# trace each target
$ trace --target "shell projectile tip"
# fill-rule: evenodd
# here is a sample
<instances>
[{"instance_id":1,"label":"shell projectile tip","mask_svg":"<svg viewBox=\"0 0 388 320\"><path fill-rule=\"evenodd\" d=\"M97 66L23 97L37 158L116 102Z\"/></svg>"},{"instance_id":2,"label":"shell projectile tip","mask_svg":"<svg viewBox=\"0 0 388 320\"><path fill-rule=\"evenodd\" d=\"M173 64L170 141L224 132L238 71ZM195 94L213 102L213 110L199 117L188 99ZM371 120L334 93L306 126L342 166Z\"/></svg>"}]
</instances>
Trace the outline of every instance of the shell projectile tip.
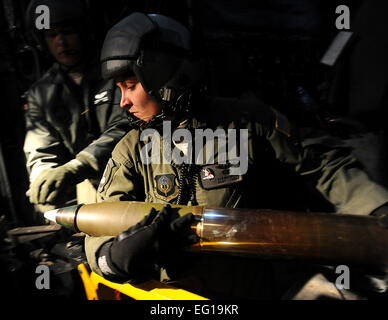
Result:
<instances>
[{"instance_id":1,"label":"shell projectile tip","mask_svg":"<svg viewBox=\"0 0 388 320\"><path fill-rule=\"evenodd\" d=\"M56 217L58 209L53 209L55 210L51 210L44 213L44 217L49 220L55 223L56 223Z\"/></svg>"}]
</instances>

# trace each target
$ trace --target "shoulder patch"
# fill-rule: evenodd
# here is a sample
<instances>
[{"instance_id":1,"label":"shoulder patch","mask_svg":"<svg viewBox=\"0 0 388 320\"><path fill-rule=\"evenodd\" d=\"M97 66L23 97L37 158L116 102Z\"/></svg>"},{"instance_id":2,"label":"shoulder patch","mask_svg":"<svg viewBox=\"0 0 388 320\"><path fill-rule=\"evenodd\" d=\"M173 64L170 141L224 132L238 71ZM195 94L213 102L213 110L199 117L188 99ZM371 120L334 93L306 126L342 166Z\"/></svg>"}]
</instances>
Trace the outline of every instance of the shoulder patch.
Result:
<instances>
[{"instance_id":1,"label":"shoulder patch","mask_svg":"<svg viewBox=\"0 0 388 320\"><path fill-rule=\"evenodd\" d=\"M202 189L209 190L228 186L229 185L241 182L244 178L240 175L231 175L230 170L231 164L215 164L211 165L206 165L202 167L200 174L200 182Z\"/></svg>"},{"instance_id":2,"label":"shoulder patch","mask_svg":"<svg viewBox=\"0 0 388 320\"><path fill-rule=\"evenodd\" d=\"M104 188L104 187L109 180L112 172L112 169L116 166L112 158L110 158L106 166L98 187L98 192L102 192Z\"/></svg>"},{"instance_id":3,"label":"shoulder patch","mask_svg":"<svg viewBox=\"0 0 388 320\"><path fill-rule=\"evenodd\" d=\"M177 197L179 192L177 185L175 181L177 177L173 174L163 174L161 175L157 175L154 177L155 183L154 191L155 197L161 200L168 202Z\"/></svg>"},{"instance_id":4,"label":"shoulder patch","mask_svg":"<svg viewBox=\"0 0 388 320\"><path fill-rule=\"evenodd\" d=\"M99 105L106 102L110 101L112 99L112 95L111 90L105 90L105 91L98 93L94 96L94 105Z\"/></svg>"}]
</instances>

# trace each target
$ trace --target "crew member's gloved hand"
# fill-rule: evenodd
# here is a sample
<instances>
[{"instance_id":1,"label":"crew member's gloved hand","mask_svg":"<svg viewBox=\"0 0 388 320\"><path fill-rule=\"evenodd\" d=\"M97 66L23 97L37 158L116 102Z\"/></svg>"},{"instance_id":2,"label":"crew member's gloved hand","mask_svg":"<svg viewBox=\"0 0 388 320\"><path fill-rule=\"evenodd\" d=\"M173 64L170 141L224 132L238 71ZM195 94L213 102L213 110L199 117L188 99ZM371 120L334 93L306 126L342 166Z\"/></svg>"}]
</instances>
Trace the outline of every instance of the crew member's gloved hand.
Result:
<instances>
[{"instance_id":1,"label":"crew member's gloved hand","mask_svg":"<svg viewBox=\"0 0 388 320\"><path fill-rule=\"evenodd\" d=\"M36 204L62 204L67 200L69 195L77 183L81 182L87 178L86 173L88 169L85 164L76 159L74 159L61 166L47 169L40 173L31 183L29 193L30 202Z\"/></svg>"},{"instance_id":2,"label":"crew member's gloved hand","mask_svg":"<svg viewBox=\"0 0 388 320\"><path fill-rule=\"evenodd\" d=\"M113 280L129 280L133 282L139 281L151 277L157 277L160 269L179 257L177 253L186 245L192 244L198 241L198 237L193 232L190 227L197 219L194 215L190 213L179 218L179 214L174 217L170 206L166 205L162 210L158 212L154 209L140 222L126 231L121 233L112 241L105 244L99 251L98 264L104 275Z\"/></svg>"}]
</instances>

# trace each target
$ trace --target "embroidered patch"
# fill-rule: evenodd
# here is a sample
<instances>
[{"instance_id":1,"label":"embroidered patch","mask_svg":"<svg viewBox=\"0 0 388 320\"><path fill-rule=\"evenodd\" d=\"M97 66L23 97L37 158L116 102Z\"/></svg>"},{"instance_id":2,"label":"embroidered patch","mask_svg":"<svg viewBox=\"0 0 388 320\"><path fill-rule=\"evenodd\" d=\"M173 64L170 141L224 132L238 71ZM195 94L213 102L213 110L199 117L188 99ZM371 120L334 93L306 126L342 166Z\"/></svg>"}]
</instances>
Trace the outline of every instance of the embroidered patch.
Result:
<instances>
[{"instance_id":1,"label":"embroidered patch","mask_svg":"<svg viewBox=\"0 0 388 320\"><path fill-rule=\"evenodd\" d=\"M106 102L111 100L111 94L110 90L105 90L107 91L104 91L95 95L94 98L94 105L98 105Z\"/></svg>"},{"instance_id":2,"label":"embroidered patch","mask_svg":"<svg viewBox=\"0 0 388 320\"><path fill-rule=\"evenodd\" d=\"M99 192L103 191L105 185L109 179L111 175L112 170L115 166L115 165L114 161L110 158L106 166L99 184L98 191Z\"/></svg>"},{"instance_id":3,"label":"embroidered patch","mask_svg":"<svg viewBox=\"0 0 388 320\"><path fill-rule=\"evenodd\" d=\"M214 179L214 173L210 168L207 168L203 169L203 171L204 175L203 180L210 180Z\"/></svg>"},{"instance_id":4,"label":"embroidered patch","mask_svg":"<svg viewBox=\"0 0 388 320\"><path fill-rule=\"evenodd\" d=\"M223 187L232 184L237 183L242 181L242 175L231 175L230 172L231 164L215 164L213 165L207 165L203 167L200 173L200 179L202 188L208 190Z\"/></svg>"},{"instance_id":5,"label":"embroidered patch","mask_svg":"<svg viewBox=\"0 0 388 320\"><path fill-rule=\"evenodd\" d=\"M155 181L154 193L157 198L167 202L177 197L179 191L175 181L176 178L174 174L166 174L162 175L158 175L154 177Z\"/></svg>"}]
</instances>

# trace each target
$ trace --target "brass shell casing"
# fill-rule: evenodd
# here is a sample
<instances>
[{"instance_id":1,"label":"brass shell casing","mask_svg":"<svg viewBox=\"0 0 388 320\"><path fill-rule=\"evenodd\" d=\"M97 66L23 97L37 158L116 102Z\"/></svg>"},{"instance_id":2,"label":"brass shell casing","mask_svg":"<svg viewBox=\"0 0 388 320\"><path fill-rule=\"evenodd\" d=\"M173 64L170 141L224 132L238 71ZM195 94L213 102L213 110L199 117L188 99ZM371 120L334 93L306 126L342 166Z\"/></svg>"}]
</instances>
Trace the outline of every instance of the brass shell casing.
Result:
<instances>
[{"instance_id":1,"label":"brass shell casing","mask_svg":"<svg viewBox=\"0 0 388 320\"><path fill-rule=\"evenodd\" d=\"M201 241L191 249L195 251L225 253L229 255L239 255L266 258L299 259L324 263L328 262L343 263L351 263L365 265L383 265L388 266L388 230L380 225L377 218L366 216L347 215L341 214L295 212L282 211L244 209L205 208L202 214L202 223L196 228Z\"/></svg>"}]
</instances>

